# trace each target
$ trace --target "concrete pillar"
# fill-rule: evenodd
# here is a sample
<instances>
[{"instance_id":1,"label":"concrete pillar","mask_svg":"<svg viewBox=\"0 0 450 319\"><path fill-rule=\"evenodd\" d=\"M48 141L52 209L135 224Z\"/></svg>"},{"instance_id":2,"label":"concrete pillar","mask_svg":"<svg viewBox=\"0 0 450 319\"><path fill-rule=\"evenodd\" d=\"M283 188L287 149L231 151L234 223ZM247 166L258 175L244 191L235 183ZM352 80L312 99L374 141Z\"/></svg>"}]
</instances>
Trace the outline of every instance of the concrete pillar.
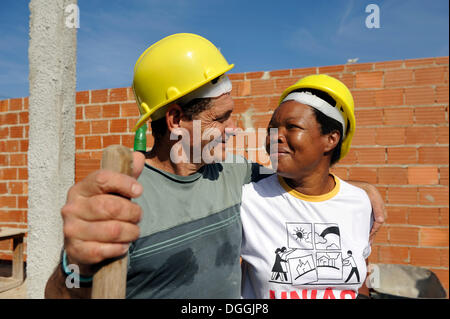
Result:
<instances>
[{"instance_id":1,"label":"concrete pillar","mask_svg":"<svg viewBox=\"0 0 450 319\"><path fill-rule=\"evenodd\" d=\"M29 77L29 135L28 168L29 179L28 220L29 231L27 245L27 290L28 298L43 298L46 282L58 263L63 242L62 225L60 210L65 201L67 191L74 181L75 133L76 51L76 27L71 23L67 6L77 4L77 0L30 0L30 6Z\"/></svg>"}]
</instances>

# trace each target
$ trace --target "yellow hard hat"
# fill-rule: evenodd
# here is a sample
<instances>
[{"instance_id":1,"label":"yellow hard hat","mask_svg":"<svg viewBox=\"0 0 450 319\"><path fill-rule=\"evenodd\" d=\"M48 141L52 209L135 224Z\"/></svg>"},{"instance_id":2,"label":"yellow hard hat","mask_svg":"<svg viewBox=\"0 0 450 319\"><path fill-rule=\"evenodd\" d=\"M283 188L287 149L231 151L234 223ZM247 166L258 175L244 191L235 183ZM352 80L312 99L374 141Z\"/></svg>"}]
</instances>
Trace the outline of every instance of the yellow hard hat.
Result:
<instances>
[{"instance_id":1,"label":"yellow hard hat","mask_svg":"<svg viewBox=\"0 0 450 319\"><path fill-rule=\"evenodd\" d=\"M198 35L186 33L181 33L166 37L152 45L140 56L135 65L133 82L132 86L141 116L133 130L135 131L149 119L156 120L164 117L166 110L165 106L171 103L229 71L234 65L227 62L219 50L208 40Z\"/></svg>"},{"instance_id":2,"label":"yellow hard hat","mask_svg":"<svg viewBox=\"0 0 450 319\"><path fill-rule=\"evenodd\" d=\"M356 125L354 110L354 101L351 93L345 84L333 77L326 75L311 75L301 79L293 85L289 87L282 93L279 104L285 99L287 95L294 91L304 88L316 89L328 93L336 102L336 108L342 115L346 124L345 127L344 137L342 144L339 160L345 157L350 148L351 142L355 132L355 123Z\"/></svg>"}]
</instances>

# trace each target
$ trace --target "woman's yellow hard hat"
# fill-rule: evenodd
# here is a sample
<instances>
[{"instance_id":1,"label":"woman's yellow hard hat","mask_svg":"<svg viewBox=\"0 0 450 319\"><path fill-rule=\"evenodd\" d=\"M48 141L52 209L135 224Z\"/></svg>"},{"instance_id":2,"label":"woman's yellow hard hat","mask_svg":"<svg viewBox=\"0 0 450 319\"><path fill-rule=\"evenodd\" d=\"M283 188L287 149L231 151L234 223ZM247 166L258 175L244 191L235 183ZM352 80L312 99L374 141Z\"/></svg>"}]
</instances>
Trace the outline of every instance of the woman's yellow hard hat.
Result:
<instances>
[{"instance_id":1,"label":"woman's yellow hard hat","mask_svg":"<svg viewBox=\"0 0 450 319\"><path fill-rule=\"evenodd\" d=\"M227 62L219 50L208 40L198 35L186 33L181 33L166 37L152 45L140 56L135 65L133 82L132 86L141 116L134 129L135 131L150 118L156 120L164 117L166 110L165 106L171 103L220 76L235 66Z\"/></svg>"},{"instance_id":2,"label":"woman's yellow hard hat","mask_svg":"<svg viewBox=\"0 0 450 319\"><path fill-rule=\"evenodd\" d=\"M333 77L326 75L311 75L301 79L293 85L289 87L283 92L279 101L279 105L291 92L306 88L319 90L325 92L333 98L336 102L336 108L342 115L346 124L345 127L344 137L342 144L339 160L345 157L350 148L351 142L355 132L355 123L356 125L354 110L354 101L351 92L344 83Z\"/></svg>"}]
</instances>

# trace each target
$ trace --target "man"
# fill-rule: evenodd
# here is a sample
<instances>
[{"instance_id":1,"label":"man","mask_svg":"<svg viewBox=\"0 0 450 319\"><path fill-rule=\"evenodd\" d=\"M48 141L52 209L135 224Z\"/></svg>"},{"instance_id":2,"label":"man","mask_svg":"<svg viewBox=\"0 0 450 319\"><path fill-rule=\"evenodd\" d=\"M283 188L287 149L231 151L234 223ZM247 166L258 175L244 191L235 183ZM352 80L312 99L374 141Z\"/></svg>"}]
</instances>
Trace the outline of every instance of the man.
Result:
<instances>
[{"instance_id":1,"label":"man","mask_svg":"<svg viewBox=\"0 0 450 319\"><path fill-rule=\"evenodd\" d=\"M231 118L234 104L230 95L231 83L224 74L232 68L214 45L202 37L191 34L175 34L159 41L146 50L135 64L133 87L141 115L136 128L141 127L150 117L155 143L144 160L142 154L134 153L134 178L104 170L95 171L69 190L66 205L61 209L64 225L64 264L77 264L85 287L68 289L65 285L67 271L58 266L46 285L46 298L90 298L89 278L95 273L97 264L105 259L120 256L128 252L129 258L127 285L127 298L240 298L240 273L239 254L242 236L239 214L242 185L266 176L259 174L259 165L240 159L225 160L225 142L235 128ZM382 224L384 217L384 206L379 194L373 186L363 183L375 199L377 221ZM132 198L133 202L124 198Z\"/></svg>"}]
</instances>

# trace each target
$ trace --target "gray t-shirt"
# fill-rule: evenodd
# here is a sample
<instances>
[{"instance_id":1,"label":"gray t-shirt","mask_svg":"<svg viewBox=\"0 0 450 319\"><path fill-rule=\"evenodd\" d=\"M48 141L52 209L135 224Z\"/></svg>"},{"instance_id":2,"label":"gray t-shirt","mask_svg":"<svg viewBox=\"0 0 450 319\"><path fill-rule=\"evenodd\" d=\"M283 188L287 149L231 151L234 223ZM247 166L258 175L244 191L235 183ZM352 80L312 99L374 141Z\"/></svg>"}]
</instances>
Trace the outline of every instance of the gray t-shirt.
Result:
<instances>
[{"instance_id":1,"label":"gray t-shirt","mask_svg":"<svg viewBox=\"0 0 450 319\"><path fill-rule=\"evenodd\" d=\"M129 252L129 259L127 285L127 298L240 298L241 271L239 261L242 236L242 227L239 215L243 185L267 175L259 175L259 165L248 161L243 158L235 158L233 163L218 163L205 165L195 174L188 176L180 176L159 170L146 164L144 170L138 180L144 187L144 194L135 200L143 209L143 217L139 225L141 229L140 238L131 245Z\"/></svg>"}]
</instances>

